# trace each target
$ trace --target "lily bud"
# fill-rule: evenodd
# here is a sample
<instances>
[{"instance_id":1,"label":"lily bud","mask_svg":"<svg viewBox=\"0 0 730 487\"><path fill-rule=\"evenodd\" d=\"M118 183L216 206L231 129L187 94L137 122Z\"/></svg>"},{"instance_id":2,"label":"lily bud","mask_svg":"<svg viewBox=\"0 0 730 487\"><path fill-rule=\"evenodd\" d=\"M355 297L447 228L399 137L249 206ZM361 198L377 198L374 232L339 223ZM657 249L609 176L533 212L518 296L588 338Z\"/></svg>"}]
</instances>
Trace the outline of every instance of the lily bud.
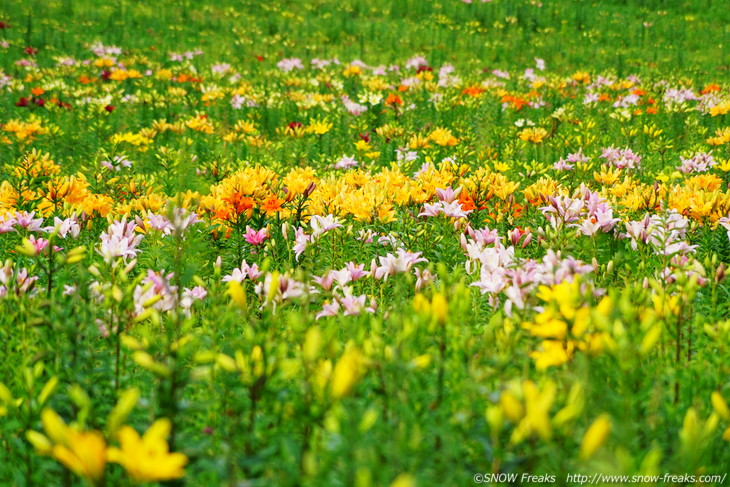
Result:
<instances>
[{"instance_id":1,"label":"lily bud","mask_svg":"<svg viewBox=\"0 0 730 487\"><path fill-rule=\"evenodd\" d=\"M531 243L532 239L532 234L531 232L527 232L522 244L522 248L525 248Z\"/></svg>"},{"instance_id":2,"label":"lily bud","mask_svg":"<svg viewBox=\"0 0 730 487\"><path fill-rule=\"evenodd\" d=\"M303 193L305 197L309 197L314 191L316 188L316 186L314 182L310 182Z\"/></svg>"},{"instance_id":3,"label":"lily bud","mask_svg":"<svg viewBox=\"0 0 730 487\"><path fill-rule=\"evenodd\" d=\"M726 267L724 263L721 263L717 268L715 275L715 282L718 283L722 282L726 276Z\"/></svg>"}]
</instances>

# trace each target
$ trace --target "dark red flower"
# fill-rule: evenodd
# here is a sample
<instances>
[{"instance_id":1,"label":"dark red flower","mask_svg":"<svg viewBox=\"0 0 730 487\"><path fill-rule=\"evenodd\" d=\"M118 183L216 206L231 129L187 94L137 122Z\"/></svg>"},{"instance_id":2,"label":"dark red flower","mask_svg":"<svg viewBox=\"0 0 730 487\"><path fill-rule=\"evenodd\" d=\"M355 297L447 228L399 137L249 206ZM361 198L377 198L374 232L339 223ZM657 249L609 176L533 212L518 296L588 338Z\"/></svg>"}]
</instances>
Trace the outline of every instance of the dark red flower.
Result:
<instances>
[{"instance_id":1,"label":"dark red flower","mask_svg":"<svg viewBox=\"0 0 730 487\"><path fill-rule=\"evenodd\" d=\"M263 61L264 59L265 58L261 55L256 55L255 57L257 61Z\"/></svg>"},{"instance_id":2,"label":"dark red flower","mask_svg":"<svg viewBox=\"0 0 730 487\"><path fill-rule=\"evenodd\" d=\"M110 113L114 111L115 110L115 106L111 105L108 105L104 107L105 110Z\"/></svg>"},{"instance_id":3,"label":"dark red flower","mask_svg":"<svg viewBox=\"0 0 730 487\"><path fill-rule=\"evenodd\" d=\"M288 127L293 130L299 128L303 126L303 124L299 122L293 121L288 124Z\"/></svg>"},{"instance_id":4,"label":"dark red flower","mask_svg":"<svg viewBox=\"0 0 730 487\"><path fill-rule=\"evenodd\" d=\"M103 70L100 75L101 77L104 81L108 81L111 74L112 73L108 70Z\"/></svg>"},{"instance_id":5,"label":"dark red flower","mask_svg":"<svg viewBox=\"0 0 730 487\"><path fill-rule=\"evenodd\" d=\"M45 105L45 100L41 98L36 98L32 101L36 104L35 105L42 107Z\"/></svg>"},{"instance_id":6,"label":"dark red flower","mask_svg":"<svg viewBox=\"0 0 730 487\"><path fill-rule=\"evenodd\" d=\"M0 29L6 29L11 28L11 25L3 21L0 21Z\"/></svg>"},{"instance_id":7,"label":"dark red flower","mask_svg":"<svg viewBox=\"0 0 730 487\"><path fill-rule=\"evenodd\" d=\"M422 71L427 71L432 72L433 70L433 68L426 65L419 65L419 67L417 69L417 73L424 72Z\"/></svg>"},{"instance_id":8,"label":"dark red flower","mask_svg":"<svg viewBox=\"0 0 730 487\"><path fill-rule=\"evenodd\" d=\"M29 102L29 101L27 98L23 97L21 97L19 101L15 104L15 106L22 107L27 107Z\"/></svg>"},{"instance_id":9,"label":"dark red flower","mask_svg":"<svg viewBox=\"0 0 730 487\"><path fill-rule=\"evenodd\" d=\"M38 49L29 46L25 48L25 52L29 55L34 56L38 53Z\"/></svg>"},{"instance_id":10,"label":"dark red flower","mask_svg":"<svg viewBox=\"0 0 730 487\"><path fill-rule=\"evenodd\" d=\"M365 132L358 135L359 138L367 143L370 143L371 139L369 133L367 132Z\"/></svg>"}]
</instances>

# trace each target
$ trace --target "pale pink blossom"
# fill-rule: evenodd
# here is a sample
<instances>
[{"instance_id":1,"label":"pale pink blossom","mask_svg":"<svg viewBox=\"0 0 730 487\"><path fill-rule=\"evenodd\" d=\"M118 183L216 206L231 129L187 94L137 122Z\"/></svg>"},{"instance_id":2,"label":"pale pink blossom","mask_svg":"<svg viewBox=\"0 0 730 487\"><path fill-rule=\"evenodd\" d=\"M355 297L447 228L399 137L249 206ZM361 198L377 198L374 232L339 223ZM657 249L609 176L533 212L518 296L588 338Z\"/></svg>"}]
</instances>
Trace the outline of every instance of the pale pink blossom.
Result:
<instances>
[{"instance_id":1,"label":"pale pink blossom","mask_svg":"<svg viewBox=\"0 0 730 487\"><path fill-rule=\"evenodd\" d=\"M342 156L339 161L332 166L335 169L346 169L350 168L355 167L359 164L356 160L354 156Z\"/></svg>"},{"instance_id":2,"label":"pale pink blossom","mask_svg":"<svg viewBox=\"0 0 730 487\"><path fill-rule=\"evenodd\" d=\"M445 216L455 218L465 218L474 210L464 210L460 202L454 201L450 203L442 202L442 210Z\"/></svg>"},{"instance_id":3,"label":"pale pink blossom","mask_svg":"<svg viewBox=\"0 0 730 487\"><path fill-rule=\"evenodd\" d=\"M257 264L255 263L250 266L244 258L239 268L235 268L230 275L225 276L222 280L222 282L226 282L233 281L240 283L247 278L253 281L257 280L260 277L261 273Z\"/></svg>"},{"instance_id":4,"label":"pale pink blossom","mask_svg":"<svg viewBox=\"0 0 730 487\"><path fill-rule=\"evenodd\" d=\"M295 230L295 245L291 248L295 253L295 257L298 262L301 255L306 249L309 244L312 240L312 236L305 233L303 228L300 227Z\"/></svg>"},{"instance_id":5,"label":"pale pink blossom","mask_svg":"<svg viewBox=\"0 0 730 487\"><path fill-rule=\"evenodd\" d=\"M0 234L7 233L15 231L13 227L17 223L16 219L9 215L0 215Z\"/></svg>"},{"instance_id":6,"label":"pale pink blossom","mask_svg":"<svg viewBox=\"0 0 730 487\"><path fill-rule=\"evenodd\" d=\"M75 216L63 220L55 216L53 226L46 227L45 230L48 233L54 233L61 238L65 239L69 235L74 238L79 236L81 228Z\"/></svg>"},{"instance_id":7,"label":"pale pink blossom","mask_svg":"<svg viewBox=\"0 0 730 487\"><path fill-rule=\"evenodd\" d=\"M191 289L187 288L183 289L180 305L184 310L189 310L194 302L198 300L203 300L207 295L207 290L201 286L197 286Z\"/></svg>"},{"instance_id":8,"label":"pale pink blossom","mask_svg":"<svg viewBox=\"0 0 730 487\"><path fill-rule=\"evenodd\" d=\"M336 299L331 302L324 304L322 310L315 317L316 321L324 317L332 316L336 316L339 314L340 306L339 302Z\"/></svg>"},{"instance_id":9,"label":"pale pink blossom","mask_svg":"<svg viewBox=\"0 0 730 487\"><path fill-rule=\"evenodd\" d=\"M329 271L321 276L312 276L312 280L326 291L329 291L332 287L335 281L335 275L333 271Z\"/></svg>"},{"instance_id":10,"label":"pale pink blossom","mask_svg":"<svg viewBox=\"0 0 730 487\"><path fill-rule=\"evenodd\" d=\"M351 281L355 281L370 274L364 270L364 264L356 264L353 262L346 262L346 268L349 273L350 279Z\"/></svg>"},{"instance_id":11,"label":"pale pink blossom","mask_svg":"<svg viewBox=\"0 0 730 487\"><path fill-rule=\"evenodd\" d=\"M417 216L435 217L442 213L443 209L443 202L438 202L433 204L424 203L424 208L422 212Z\"/></svg>"},{"instance_id":12,"label":"pale pink blossom","mask_svg":"<svg viewBox=\"0 0 730 487\"><path fill-rule=\"evenodd\" d=\"M283 59L277 63L277 67L281 70L285 72L289 72L295 69L300 70L305 69L301 59L297 58L287 58Z\"/></svg>"},{"instance_id":13,"label":"pale pink blossom","mask_svg":"<svg viewBox=\"0 0 730 487\"><path fill-rule=\"evenodd\" d=\"M434 277L428 269L424 269L422 270L418 268L414 268L414 273L416 277L416 281L415 288L418 291L422 289L427 286L434 281Z\"/></svg>"},{"instance_id":14,"label":"pale pink blossom","mask_svg":"<svg viewBox=\"0 0 730 487\"><path fill-rule=\"evenodd\" d=\"M249 226L246 226L246 232L244 238L246 242L254 246L261 245L269 237L268 228L263 228L257 231L253 229Z\"/></svg>"},{"instance_id":15,"label":"pale pink blossom","mask_svg":"<svg viewBox=\"0 0 730 487\"><path fill-rule=\"evenodd\" d=\"M24 228L31 232L39 232L43 230L43 218L34 218L35 215L35 211L29 213L24 211L14 213L14 217L16 221L16 225L19 227Z\"/></svg>"},{"instance_id":16,"label":"pale pink blossom","mask_svg":"<svg viewBox=\"0 0 730 487\"><path fill-rule=\"evenodd\" d=\"M111 264L116 258L120 257L125 260L130 257L133 258L141 251L137 248L143 237L143 235L135 233L135 224L126 221L126 217L121 221L116 221L107 227L107 231L100 236L101 243L97 249L97 253L101 255L107 263Z\"/></svg>"},{"instance_id":17,"label":"pale pink blossom","mask_svg":"<svg viewBox=\"0 0 730 487\"><path fill-rule=\"evenodd\" d=\"M346 316L355 315L359 315L363 311L371 313L375 312L374 305L368 306L365 304L367 297L366 295L355 296L350 294L347 294L339 300L345 311L342 313Z\"/></svg>"},{"instance_id":18,"label":"pale pink blossom","mask_svg":"<svg viewBox=\"0 0 730 487\"><path fill-rule=\"evenodd\" d=\"M371 268L374 267L374 271L371 271L376 280L387 280L387 277L400 273L409 272L413 265L420 262L428 262L425 258L421 257L421 252L409 252L402 249L398 249L395 255L389 253L385 256L377 257L381 265L377 265L374 259Z\"/></svg>"},{"instance_id":19,"label":"pale pink blossom","mask_svg":"<svg viewBox=\"0 0 730 487\"><path fill-rule=\"evenodd\" d=\"M310 222L310 227L313 229L312 238L316 238L325 233L336 228L342 228L342 224L340 222L338 218L331 214L324 217L317 215L312 215Z\"/></svg>"}]
</instances>

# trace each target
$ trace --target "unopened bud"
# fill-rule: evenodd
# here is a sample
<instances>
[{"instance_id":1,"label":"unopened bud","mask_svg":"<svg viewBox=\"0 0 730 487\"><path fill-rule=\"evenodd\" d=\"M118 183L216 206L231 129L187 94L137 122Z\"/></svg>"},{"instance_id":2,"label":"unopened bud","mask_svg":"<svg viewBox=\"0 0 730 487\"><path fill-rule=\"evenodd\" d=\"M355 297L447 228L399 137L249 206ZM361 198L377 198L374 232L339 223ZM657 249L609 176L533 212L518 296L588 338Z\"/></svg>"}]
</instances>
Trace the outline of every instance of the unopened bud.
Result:
<instances>
[{"instance_id":1,"label":"unopened bud","mask_svg":"<svg viewBox=\"0 0 730 487\"><path fill-rule=\"evenodd\" d=\"M146 226L144 220L138 216L135 216L135 222L138 228L142 230L142 231L146 231Z\"/></svg>"},{"instance_id":2,"label":"unopened bud","mask_svg":"<svg viewBox=\"0 0 730 487\"><path fill-rule=\"evenodd\" d=\"M314 182L310 182L303 193L305 197L309 197L314 191L316 187L315 183Z\"/></svg>"},{"instance_id":3,"label":"unopened bud","mask_svg":"<svg viewBox=\"0 0 730 487\"><path fill-rule=\"evenodd\" d=\"M717 268L715 275L715 283L719 283L723 281L726 275L726 267L724 263L721 263Z\"/></svg>"},{"instance_id":4,"label":"unopened bud","mask_svg":"<svg viewBox=\"0 0 730 487\"><path fill-rule=\"evenodd\" d=\"M522 244L522 248L526 248L531 242L532 238L532 233L530 232L528 232L525 237Z\"/></svg>"},{"instance_id":5,"label":"unopened bud","mask_svg":"<svg viewBox=\"0 0 730 487\"><path fill-rule=\"evenodd\" d=\"M135 267L137 263L137 259L135 258L128 263L123 270L124 274L130 274Z\"/></svg>"}]
</instances>

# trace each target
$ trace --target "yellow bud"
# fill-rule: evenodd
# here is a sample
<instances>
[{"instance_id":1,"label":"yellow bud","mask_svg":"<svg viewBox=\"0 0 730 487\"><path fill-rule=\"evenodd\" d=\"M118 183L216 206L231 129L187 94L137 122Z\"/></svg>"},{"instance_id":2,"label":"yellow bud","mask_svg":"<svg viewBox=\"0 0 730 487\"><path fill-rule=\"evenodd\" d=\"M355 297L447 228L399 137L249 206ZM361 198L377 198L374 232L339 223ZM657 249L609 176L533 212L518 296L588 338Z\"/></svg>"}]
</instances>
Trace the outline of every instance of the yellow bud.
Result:
<instances>
[{"instance_id":1,"label":"yellow bud","mask_svg":"<svg viewBox=\"0 0 730 487\"><path fill-rule=\"evenodd\" d=\"M252 350L251 355L251 359L255 362L259 362L263 360L263 352L262 348L258 345L256 345Z\"/></svg>"},{"instance_id":2,"label":"yellow bud","mask_svg":"<svg viewBox=\"0 0 730 487\"><path fill-rule=\"evenodd\" d=\"M485 417L488 424L493 435L496 435L502 428L503 418L502 409L498 406L492 405L488 406L485 412Z\"/></svg>"},{"instance_id":3,"label":"yellow bud","mask_svg":"<svg viewBox=\"0 0 730 487\"><path fill-rule=\"evenodd\" d=\"M271 279L270 284L268 291L266 301L270 302L273 300L277 293L279 286L280 278L279 280L279 275L278 271L274 271L271 275Z\"/></svg>"},{"instance_id":4,"label":"yellow bud","mask_svg":"<svg viewBox=\"0 0 730 487\"><path fill-rule=\"evenodd\" d=\"M349 394L358 380L361 373L361 359L359 351L354 349L345 352L335 366L333 371L331 389L332 395L336 400Z\"/></svg>"},{"instance_id":5,"label":"yellow bud","mask_svg":"<svg viewBox=\"0 0 730 487\"><path fill-rule=\"evenodd\" d=\"M419 369L423 369L429 366L431 362L431 356L428 354L423 354L411 360L411 364L415 367Z\"/></svg>"},{"instance_id":6,"label":"yellow bud","mask_svg":"<svg viewBox=\"0 0 730 487\"><path fill-rule=\"evenodd\" d=\"M584 396L584 389L581 383L577 382L572 387L568 398L567 405L557 413L553 419L553 424L558 427L565 425L568 422L580 415L584 408L585 401Z\"/></svg>"},{"instance_id":7,"label":"yellow bud","mask_svg":"<svg viewBox=\"0 0 730 487\"><path fill-rule=\"evenodd\" d=\"M146 347L134 337L124 334L122 334L120 338L122 344L127 348L134 350L142 350Z\"/></svg>"},{"instance_id":8,"label":"yellow bud","mask_svg":"<svg viewBox=\"0 0 730 487\"><path fill-rule=\"evenodd\" d=\"M113 299L119 303L123 300L123 293L119 287L115 286L113 286L111 291L112 297Z\"/></svg>"},{"instance_id":9,"label":"yellow bud","mask_svg":"<svg viewBox=\"0 0 730 487\"><path fill-rule=\"evenodd\" d=\"M660 337L662 332L662 328L661 324L656 324L651 327L642 340L640 347L640 354L645 355L649 353L654 346L658 341Z\"/></svg>"},{"instance_id":10,"label":"yellow bud","mask_svg":"<svg viewBox=\"0 0 730 487\"><path fill-rule=\"evenodd\" d=\"M403 473L398 476L390 485L390 487L416 487L416 482L415 478L412 474L408 473Z\"/></svg>"},{"instance_id":11,"label":"yellow bud","mask_svg":"<svg viewBox=\"0 0 730 487\"><path fill-rule=\"evenodd\" d=\"M642 475L650 475L655 476L660 474L660 468L662 456L662 451L659 447L655 445L644 457L641 463L641 465L638 473Z\"/></svg>"},{"instance_id":12,"label":"yellow bud","mask_svg":"<svg viewBox=\"0 0 730 487\"><path fill-rule=\"evenodd\" d=\"M415 295L413 306L414 304L414 309L417 313L422 314L430 314L430 309L431 305L427 299L423 294L419 293Z\"/></svg>"},{"instance_id":13,"label":"yellow bud","mask_svg":"<svg viewBox=\"0 0 730 487\"><path fill-rule=\"evenodd\" d=\"M44 405L48 399L55 391L58 385L59 380L57 376L54 376L45 384L40 393L38 397L38 402L40 406Z\"/></svg>"},{"instance_id":14,"label":"yellow bud","mask_svg":"<svg viewBox=\"0 0 730 487\"><path fill-rule=\"evenodd\" d=\"M520 401L516 399L514 395L509 391L506 391L501 394L499 402L503 413L511 422L516 423L520 421L524 415L524 408Z\"/></svg>"},{"instance_id":15,"label":"yellow bud","mask_svg":"<svg viewBox=\"0 0 730 487\"><path fill-rule=\"evenodd\" d=\"M334 411L326 416L323 422L324 429L328 432L336 434L340 433L341 427L337 412L334 412L337 410L332 410Z\"/></svg>"},{"instance_id":16,"label":"yellow bud","mask_svg":"<svg viewBox=\"0 0 730 487\"><path fill-rule=\"evenodd\" d=\"M301 368L301 364L300 360L294 359L283 359L279 365L279 369L284 380L289 380L295 378Z\"/></svg>"},{"instance_id":17,"label":"yellow bud","mask_svg":"<svg viewBox=\"0 0 730 487\"><path fill-rule=\"evenodd\" d=\"M433 297L431 305L432 314L437 320L441 324L445 324L448 314L448 304L446 298L440 293L436 293Z\"/></svg>"},{"instance_id":18,"label":"yellow bud","mask_svg":"<svg viewBox=\"0 0 730 487\"><path fill-rule=\"evenodd\" d=\"M708 418L704 426L704 435L707 436L711 435L716 430L720 420L720 418L717 413L712 413Z\"/></svg>"},{"instance_id":19,"label":"yellow bud","mask_svg":"<svg viewBox=\"0 0 730 487\"><path fill-rule=\"evenodd\" d=\"M359 467L355 474L355 487L372 487L372 475L370 470L364 467Z\"/></svg>"},{"instance_id":20,"label":"yellow bud","mask_svg":"<svg viewBox=\"0 0 730 487\"><path fill-rule=\"evenodd\" d=\"M23 238L22 245L16 246L16 251L26 256L31 257L37 255L36 249L32 243L27 238Z\"/></svg>"},{"instance_id":21,"label":"yellow bud","mask_svg":"<svg viewBox=\"0 0 730 487\"><path fill-rule=\"evenodd\" d=\"M684 418L682 430L679 433L680 440L684 448L689 451L690 450L697 447L697 441L699 438L699 419L696 409L690 406Z\"/></svg>"},{"instance_id":22,"label":"yellow bud","mask_svg":"<svg viewBox=\"0 0 730 487\"><path fill-rule=\"evenodd\" d=\"M83 260L85 256L84 255L83 253L79 253L81 254L71 255L67 256L66 262L69 264L74 264L79 262Z\"/></svg>"},{"instance_id":23,"label":"yellow bud","mask_svg":"<svg viewBox=\"0 0 730 487\"><path fill-rule=\"evenodd\" d=\"M122 394L116 405L110 413L107 422L107 430L110 435L114 435L124 423L136 404L140 396L140 390L135 387L127 390Z\"/></svg>"},{"instance_id":24,"label":"yellow bud","mask_svg":"<svg viewBox=\"0 0 730 487\"><path fill-rule=\"evenodd\" d=\"M156 311L152 308L147 308L135 317L134 320L135 323L139 323L144 321L151 317L155 312Z\"/></svg>"},{"instance_id":25,"label":"yellow bud","mask_svg":"<svg viewBox=\"0 0 730 487\"><path fill-rule=\"evenodd\" d=\"M238 370L235 360L229 356L221 353L216 356L215 360L217 365L228 372L234 372Z\"/></svg>"},{"instance_id":26,"label":"yellow bud","mask_svg":"<svg viewBox=\"0 0 730 487\"><path fill-rule=\"evenodd\" d=\"M318 356L322 346L322 336L319 327L314 326L308 329L306 334L302 352L304 360L314 361Z\"/></svg>"},{"instance_id":27,"label":"yellow bud","mask_svg":"<svg viewBox=\"0 0 730 487\"><path fill-rule=\"evenodd\" d=\"M52 442L45 436L38 432L32 430L26 431L26 439L34 446L38 453L44 455L48 455L51 453L53 446Z\"/></svg>"},{"instance_id":28,"label":"yellow bud","mask_svg":"<svg viewBox=\"0 0 730 487\"><path fill-rule=\"evenodd\" d=\"M139 366L156 374L162 377L168 377L172 374L169 368L162 364L155 362L152 356L146 352L138 351L133 354L133 359Z\"/></svg>"},{"instance_id":29,"label":"yellow bud","mask_svg":"<svg viewBox=\"0 0 730 487\"><path fill-rule=\"evenodd\" d=\"M302 465L304 472L308 475L312 475L316 473L317 469L316 457L313 452L307 451L302 457Z\"/></svg>"},{"instance_id":30,"label":"yellow bud","mask_svg":"<svg viewBox=\"0 0 730 487\"><path fill-rule=\"evenodd\" d=\"M13 396L11 392L7 386L5 386L1 381L0 383L0 400L6 404L10 404L13 400Z\"/></svg>"},{"instance_id":31,"label":"yellow bud","mask_svg":"<svg viewBox=\"0 0 730 487\"><path fill-rule=\"evenodd\" d=\"M358 428L361 433L365 432L372 428L372 427L377 421L378 417L378 413L376 409L370 407L364 414L359 424Z\"/></svg>"},{"instance_id":32,"label":"yellow bud","mask_svg":"<svg viewBox=\"0 0 730 487\"><path fill-rule=\"evenodd\" d=\"M711 396L711 402L713 407L715 411L722 419L726 421L730 420L730 410L725 400L722 395L718 391L714 391Z\"/></svg>"},{"instance_id":33,"label":"yellow bud","mask_svg":"<svg viewBox=\"0 0 730 487\"><path fill-rule=\"evenodd\" d=\"M247 306L245 292L241 284L235 281L229 281L228 286L228 293L231 297L232 302L236 304L241 310L245 310Z\"/></svg>"},{"instance_id":34,"label":"yellow bud","mask_svg":"<svg viewBox=\"0 0 730 487\"><path fill-rule=\"evenodd\" d=\"M217 355L215 351L209 350L203 350L195 353L193 360L196 364L208 364L216 361Z\"/></svg>"},{"instance_id":35,"label":"yellow bud","mask_svg":"<svg viewBox=\"0 0 730 487\"><path fill-rule=\"evenodd\" d=\"M50 438L53 443L58 444L66 444L69 429L67 426L57 413L51 409L47 408L41 412L41 420L45 432Z\"/></svg>"},{"instance_id":36,"label":"yellow bud","mask_svg":"<svg viewBox=\"0 0 730 487\"><path fill-rule=\"evenodd\" d=\"M580 449L580 458L585 460L593 456L594 453L604 444L610 433L611 427L611 423L608 414L602 414L596 419L585 433Z\"/></svg>"}]
</instances>

